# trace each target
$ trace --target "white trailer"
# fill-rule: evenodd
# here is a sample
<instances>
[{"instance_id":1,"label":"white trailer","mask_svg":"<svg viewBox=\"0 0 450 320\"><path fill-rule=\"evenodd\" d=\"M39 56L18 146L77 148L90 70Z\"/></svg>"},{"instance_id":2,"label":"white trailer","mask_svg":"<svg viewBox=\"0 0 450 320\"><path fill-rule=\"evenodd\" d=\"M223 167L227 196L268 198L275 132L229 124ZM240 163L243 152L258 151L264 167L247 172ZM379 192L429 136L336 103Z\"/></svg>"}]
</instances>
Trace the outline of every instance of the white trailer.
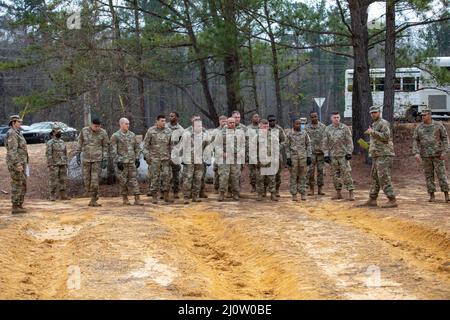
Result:
<instances>
[{"instance_id":1,"label":"white trailer","mask_svg":"<svg viewBox=\"0 0 450 320\"><path fill-rule=\"evenodd\" d=\"M396 70L395 91L394 118L398 120L406 120L415 121L424 104L430 106L433 112L433 118L438 119L450 119L450 83L442 87L437 86L430 73L426 71L426 67L422 68L399 68ZM383 105L385 70L384 68L370 69L370 79L372 91L373 104ZM352 118L352 112L353 68L345 70L345 105L344 118ZM450 57L439 57L429 59L435 66L446 69L450 71Z\"/></svg>"}]
</instances>

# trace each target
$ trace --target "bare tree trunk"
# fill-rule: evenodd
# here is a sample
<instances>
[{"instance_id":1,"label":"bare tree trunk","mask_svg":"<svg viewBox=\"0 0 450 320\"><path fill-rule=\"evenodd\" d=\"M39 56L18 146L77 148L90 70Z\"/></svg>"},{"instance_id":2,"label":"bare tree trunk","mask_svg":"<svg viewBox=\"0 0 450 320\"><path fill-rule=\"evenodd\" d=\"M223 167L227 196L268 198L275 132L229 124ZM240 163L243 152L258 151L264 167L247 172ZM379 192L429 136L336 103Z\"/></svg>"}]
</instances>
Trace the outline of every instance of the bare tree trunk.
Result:
<instances>
[{"instance_id":1,"label":"bare tree trunk","mask_svg":"<svg viewBox=\"0 0 450 320\"><path fill-rule=\"evenodd\" d=\"M206 102L209 115L209 119L216 124L219 122L218 116L210 90L209 85L207 73L206 61L207 60L203 58L203 54L198 46L197 42L197 38L193 28L192 23L189 12L189 1L184 0L186 21L186 28L193 47L195 53L198 60L198 64L200 71L200 80L202 87L203 92Z\"/></svg>"},{"instance_id":2,"label":"bare tree trunk","mask_svg":"<svg viewBox=\"0 0 450 320\"><path fill-rule=\"evenodd\" d=\"M133 4L135 25L136 49L136 59L139 66L139 70L141 70L142 53L141 34L139 17L139 13L138 0L133 0ZM142 128L144 132L147 130L146 113L146 109L144 93L144 81L142 72L139 71L137 81L138 81L137 90L138 90L139 108L142 118Z\"/></svg>"},{"instance_id":3,"label":"bare tree trunk","mask_svg":"<svg viewBox=\"0 0 450 320\"><path fill-rule=\"evenodd\" d=\"M368 18L367 9L372 1L354 0L348 0L351 17L352 41L354 60L353 89L352 102L352 125L353 139L356 151L362 151L357 143L360 138L365 138L364 133L370 124L370 120L369 109L372 104L372 97L369 71L368 50L368 33L367 22Z\"/></svg>"},{"instance_id":4,"label":"bare tree trunk","mask_svg":"<svg viewBox=\"0 0 450 320\"><path fill-rule=\"evenodd\" d=\"M282 107L281 92L280 78L279 71L278 54L275 39L272 28L272 23L270 19L270 13L268 9L268 0L264 0L264 7L265 15L267 22L267 27L268 35L270 40L272 56L272 71L274 80L276 100L276 104L277 116L280 126L284 127L284 120Z\"/></svg>"},{"instance_id":5,"label":"bare tree trunk","mask_svg":"<svg viewBox=\"0 0 450 320\"><path fill-rule=\"evenodd\" d=\"M251 40L251 35L249 32L248 42L249 62L250 73L252 84L252 89L255 106L256 113L260 114L260 109L258 99L256 79L256 73L254 68L253 51Z\"/></svg>"},{"instance_id":6,"label":"bare tree trunk","mask_svg":"<svg viewBox=\"0 0 450 320\"><path fill-rule=\"evenodd\" d=\"M395 89L395 51L396 36L395 29L395 0L387 0L386 7L386 30L385 53L385 80L384 85L383 118L393 124L394 118Z\"/></svg>"},{"instance_id":7,"label":"bare tree trunk","mask_svg":"<svg viewBox=\"0 0 450 320\"><path fill-rule=\"evenodd\" d=\"M223 14L225 25L227 26L226 30L232 34L232 41L229 42L225 52L223 61L224 63L224 68L226 88L228 112L230 115L232 111L237 110L243 115L244 113L240 99L240 63L238 45L238 33L236 23L236 3L232 0L224 0L223 4Z\"/></svg>"}]
</instances>

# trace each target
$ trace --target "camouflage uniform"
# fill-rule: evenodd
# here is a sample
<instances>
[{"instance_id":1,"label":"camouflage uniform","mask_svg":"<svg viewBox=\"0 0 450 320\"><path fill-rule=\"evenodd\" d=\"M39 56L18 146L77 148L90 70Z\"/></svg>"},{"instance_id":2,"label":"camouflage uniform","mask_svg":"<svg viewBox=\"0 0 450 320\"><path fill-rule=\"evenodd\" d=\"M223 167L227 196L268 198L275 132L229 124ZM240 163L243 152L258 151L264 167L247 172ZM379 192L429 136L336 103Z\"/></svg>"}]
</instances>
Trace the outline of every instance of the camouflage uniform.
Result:
<instances>
[{"instance_id":1,"label":"camouflage uniform","mask_svg":"<svg viewBox=\"0 0 450 320\"><path fill-rule=\"evenodd\" d=\"M238 151L238 135L240 134L245 137L245 133L241 130L237 129L229 129L225 126L223 130L217 132L214 141L214 145L216 157L216 161L218 161L219 186L219 190L221 194L226 192L230 188L233 194L238 197L240 190L240 182L241 172L243 164L239 164L237 160L239 154ZM234 150L227 150L226 145L227 136L227 132L234 135ZM230 157L232 156L234 160L233 164L227 164L227 158L224 157L220 163L218 160L217 155L219 148L223 156L226 152ZM217 138L221 135L221 139Z\"/></svg>"},{"instance_id":2,"label":"camouflage uniform","mask_svg":"<svg viewBox=\"0 0 450 320\"><path fill-rule=\"evenodd\" d=\"M5 146L7 151L6 162L11 179L11 200L13 207L22 207L27 188L27 178L25 172L29 159L28 157L27 146L25 139L20 131L13 128L10 128L5 137ZM23 169L20 171L18 170L18 166Z\"/></svg>"},{"instance_id":3,"label":"camouflage uniform","mask_svg":"<svg viewBox=\"0 0 450 320\"><path fill-rule=\"evenodd\" d=\"M354 146L353 147L352 135L349 127L344 124L340 123L339 126L335 127L331 124L325 129L322 147L325 156L331 157L331 168L334 186L336 190L340 191L342 188L341 178L343 180L344 186L347 190L351 191L354 190L353 182L351 174L351 169L350 162L344 158L346 154L352 154Z\"/></svg>"},{"instance_id":4,"label":"camouflage uniform","mask_svg":"<svg viewBox=\"0 0 450 320\"><path fill-rule=\"evenodd\" d=\"M67 150L65 142L61 139L53 138L47 142L46 147L46 152L47 164L49 171L49 181L51 198L53 199L58 189L60 192L64 192L66 190L67 180L67 165L68 159L67 154Z\"/></svg>"},{"instance_id":5,"label":"camouflage uniform","mask_svg":"<svg viewBox=\"0 0 450 320\"><path fill-rule=\"evenodd\" d=\"M257 164L250 164L248 165L249 171L250 185L254 188L256 189L256 181L258 166ZM247 132L251 131L249 129L255 130L257 133L259 129L259 125L254 125L252 122L251 124L247 126Z\"/></svg>"},{"instance_id":6,"label":"camouflage uniform","mask_svg":"<svg viewBox=\"0 0 450 320\"><path fill-rule=\"evenodd\" d=\"M284 166L285 161L284 160L285 147L286 139L286 134L284 130L281 126L275 124L275 128L279 130L279 138L280 158L279 167L278 171L276 175L276 192L278 195L281 184L281 172ZM268 129L271 130L273 129Z\"/></svg>"},{"instance_id":7,"label":"camouflage uniform","mask_svg":"<svg viewBox=\"0 0 450 320\"><path fill-rule=\"evenodd\" d=\"M216 160L213 165L214 179L213 177L214 188L217 192L219 189L219 182L218 169L218 165ZM212 131L211 136L210 144L213 145L215 136L218 132L221 132L223 128L219 126L220 127L218 127Z\"/></svg>"},{"instance_id":8,"label":"camouflage uniform","mask_svg":"<svg viewBox=\"0 0 450 320\"><path fill-rule=\"evenodd\" d=\"M433 193L436 191L435 180L435 171L438 178L440 187L442 192L449 192L449 188L446 174L445 161L440 159L441 156L449 153L449 145L447 132L443 124L439 122L434 121L430 124L426 124L422 123L415 129L413 139L413 153L421 156L423 168L426 180L428 193Z\"/></svg>"},{"instance_id":9,"label":"camouflage uniform","mask_svg":"<svg viewBox=\"0 0 450 320\"><path fill-rule=\"evenodd\" d=\"M194 201L199 198L202 181L204 174L204 170L205 166L203 156L203 152L208 144L210 140L209 136L204 129L201 134L194 133L192 126L187 128L183 134L181 143L183 147L190 145L190 161L186 161L185 157L183 156L184 165L183 172L183 193L185 200L192 196ZM202 142L201 149L201 155L199 154L202 158L198 159L194 159L194 141L199 138L200 137Z\"/></svg>"},{"instance_id":10,"label":"camouflage uniform","mask_svg":"<svg viewBox=\"0 0 450 320\"><path fill-rule=\"evenodd\" d=\"M293 130L287 134L286 149L286 155L287 159L291 159L292 163L290 170L290 193L294 196L298 191L301 195L305 194L306 179L307 169L307 158L311 156L311 144L309 136L306 131L301 130L297 131Z\"/></svg>"},{"instance_id":11,"label":"camouflage uniform","mask_svg":"<svg viewBox=\"0 0 450 320\"><path fill-rule=\"evenodd\" d=\"M307 174L310 187L314 186L315 182L315 171L317 167L317 186L321 188L324 184L324 154L322 150L322 142L326 126L320 122L317 124L307 124L306 129L311 142L311 148L312 152L311 159L312 163L308 168L308 174Z\"/></svg>"},{"instance_id":12,"label":"camouflage uniform","mask_svg":"<svg viewBox=\"0 0 450 320\"><path fill-rule=\"evenodd\" d=\"M380 187L388 198L393 198L395 195L391 179L391 174L393 162L393 157L395 156L393 143L393 139L389 122L380 117L380 118L371 125L373 130L370 134L369 156L372 157L371 181L370 198L373 199L377 199Z\"/></svg>"},{"instance_id":13,"label":"camouflage uniform","mask_svg":"<svg viewBox=\"0 0 450 320\"><path fill-rule=\"evenodd\" d=\"M127 196L129 192L128 184L131 187L132 195L140 195L139 186L137 180L137 170L135 162L137 160L139 161L141 150L140 146L134 133L130 131L125 132L118 130L111 136L110 143L111 156L114 162L114 167L116 176L120 184L121 192L122 196ZM123 164L123 169L121 172L117 166L118 161Z\"/></svg>"},{"instance_id":14,"label":"camouflage uniform","mask_svg":"<svg viewBox=\"0 0 450 320\"><path fill-rule=\"evenodd\" d=\"M92 199L98 199L99 182L99 178L102 168L102 161L107 161L108 157L109 141L108 136L105 130L101 128L98 132L94 132L90 127L86 127L81 130L78 140L76 152L78 154L83 153L83 175L85 191L91 194Z\"/></svg>"},{"instance_id":15,"label":"camouflage uniform","mask_svg":"<svg viewBox=\"0 0 450 320\"><path fill-rule=\"evenodd\" d=\"M253 137L251 141L250 141L252 145L256 146L257 158L257 164L253 165L255 168L255 179L256 185L255 185L257 193L261 195L267 191L272 194L276 192L276 173L278 170L272 174L263 174L263 168L271 168L271 162L269 158L263 161L261 152L260 151L261 135L262 131L258 131L257 135ZM270 132L271 131L267 131L267 143L266 141L267 149L267 157L272 158L272 138Z\"/></svg>"},{"instance_id":16,"label":"camouflage uniform","mask_svg":"<svg viewBox=\"0 0 450 320\"><path fill-rule=\"evenodd\" d=\"M143 151L144 157L148 164L149 182L149 194L155 196L158 191L167 192L170 190L171 174L170 161L171 163L172 131L168 128L164 128L160 129L154 125L153 127L149 128L144 139L144 146Z\"/></svg>"},{"instance_id":17,"label":"camouflage uniform","mask_svg":"<svg viewBox=\"0 0 450 320\"><path fill-rule=\"evenodd\" d=\"M178 164L171 162L171 166L172 176L171 185L173 193L177 195L180 190L180 185L181 187L180 178L181 164ZM169 122L167 125L168 128L171 129L172 133L175 133L172 140L174 141L174 148L178 142L181 138L181 136L183 133L183 127L178 123L175 125L173 125Z\"/></svg>"}]
</instances>

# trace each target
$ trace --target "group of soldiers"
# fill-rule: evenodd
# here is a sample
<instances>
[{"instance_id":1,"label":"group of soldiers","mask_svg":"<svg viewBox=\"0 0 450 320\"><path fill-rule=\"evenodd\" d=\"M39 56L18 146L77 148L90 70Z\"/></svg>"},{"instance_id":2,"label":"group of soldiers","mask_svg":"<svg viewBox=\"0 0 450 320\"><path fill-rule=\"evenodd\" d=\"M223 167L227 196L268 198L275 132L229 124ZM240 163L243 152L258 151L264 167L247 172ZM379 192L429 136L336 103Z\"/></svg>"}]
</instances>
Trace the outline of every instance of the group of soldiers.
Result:
<instances>
[{"instance_id":1,"label":"group of soldiers","mask_svg":"<svg viewBox=\"0 0 450 320\"><path fill-rule=\"evenodd\" d=\"M94 119L90 126L81 129L76 148L76 163L82 167L84 190L90 197L89 206L98 207L99 179L101 170L107 168L109 158L113 159L115 174L119 183L124 205L131 205L128 197L131 192L134 196L134 205L143 205L137 177L141 154L148 165L148 196L152 197L152 203L158 203L158 194L168 204L178 199L181 190L185 204L207 198L205 190L205 179L207 167L213 164L214 180L214 189L218 196L218 201L224 201L227 196L236 201L240 200L241 176L243 166L248 165L252 193L257 193L256 200L262 201L269 192L271 201L278 201L280 196L281 172L285 164L290 168L290 191L293 201L306 199L306 188L309 184L309 195L314 195L317 184L317 195L323 195L325 163L330 165L335 191L334 200L343 199L342 188L348 190L348 200L354 201L354 187L351 171L351 160L354 147L350 128L342 123L338 111L331 114L331 124L327 126L320 122L316 112L311 112L309 124L306 118L295 119L291 130L287 133L277 123L276 117L272 115L262 120L257 113L252 116L250 125L243 126L239 111L234 111L230 117L219 116L219 127L209 131L204 128L200 116L195 114L191 118L191 127L184 129L179 123L178 112L170 112L167 123L165 115L158 115L155 124L146 133L141 146L135 134L129 130L130 122L125 118L119 119L119 129L109 138L98 119ZM432 120L430 108L424 108L422 112L422 123L414 130L413 153L424 172L430 201L435 201L435 172L446 202L450 202L445 163L449 150L448 134L442 123ZM368 200L358 206L377 206L377 198L381 188L389 201L381 207L397 207L396 197L391 178L394 154L393 137L390 123L381 118L380 106L372 106L369 111L374 123L364 132L370 138L369 155L372 159L371 186ZM29 162L26 142L20 130L22 119L16 115L10 117L9 129L5 141L7 152L6 162L11 178L12 214L27 212L23 206ZM46 151L49 174L50 200L55 202L58 191L61 200L71 199L66 195L68 158L66 145L61 136L61 129L54 125ZM256 148L256 153L249 152L251 148ZM240 148L240 136L244 152Z\"/></svg>"}]
</instances>

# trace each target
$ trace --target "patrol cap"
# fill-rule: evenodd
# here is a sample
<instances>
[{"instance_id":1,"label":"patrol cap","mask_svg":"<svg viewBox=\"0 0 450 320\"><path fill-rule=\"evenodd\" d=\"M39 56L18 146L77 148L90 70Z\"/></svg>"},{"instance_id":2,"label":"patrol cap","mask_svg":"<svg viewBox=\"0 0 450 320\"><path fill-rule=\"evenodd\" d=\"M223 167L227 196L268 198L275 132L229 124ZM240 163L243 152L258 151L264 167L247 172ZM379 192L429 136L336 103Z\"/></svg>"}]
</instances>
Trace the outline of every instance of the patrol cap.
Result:
<instances>
[{"instance_id":1,"label":"patrol cap","mask_svg":"<svg viewBox=\"0 0 450 320\"><path fill-rule=\"evenodd\" d=\"M377 105L374 105L370 107L369 112L370 113L377 112L381 112L381 107Z\"/></svg>"},{"instance_id":2,"label":"patrol cap","mask_svg":"<svg viewBox=\"0 0 450 320\"><path fill-rule=\"evenodd\" d=\"M420 113L421 115L424 114L430 114L432 113L431 109L427 106L425 106L427 105L423 106Z\"/></svg>"},{"instance_id":3,"label":"patrol cap","mask_svg":"<svg viewBox=\"0 0 450 320\"><path fill-rule=\"evenodd\" d=\"M17 121L21 122L23 121L21 117L18 115L12 115L11 117L10 115L9 125L10 127L13 121Z\"/></svg>"}]
</instances>

